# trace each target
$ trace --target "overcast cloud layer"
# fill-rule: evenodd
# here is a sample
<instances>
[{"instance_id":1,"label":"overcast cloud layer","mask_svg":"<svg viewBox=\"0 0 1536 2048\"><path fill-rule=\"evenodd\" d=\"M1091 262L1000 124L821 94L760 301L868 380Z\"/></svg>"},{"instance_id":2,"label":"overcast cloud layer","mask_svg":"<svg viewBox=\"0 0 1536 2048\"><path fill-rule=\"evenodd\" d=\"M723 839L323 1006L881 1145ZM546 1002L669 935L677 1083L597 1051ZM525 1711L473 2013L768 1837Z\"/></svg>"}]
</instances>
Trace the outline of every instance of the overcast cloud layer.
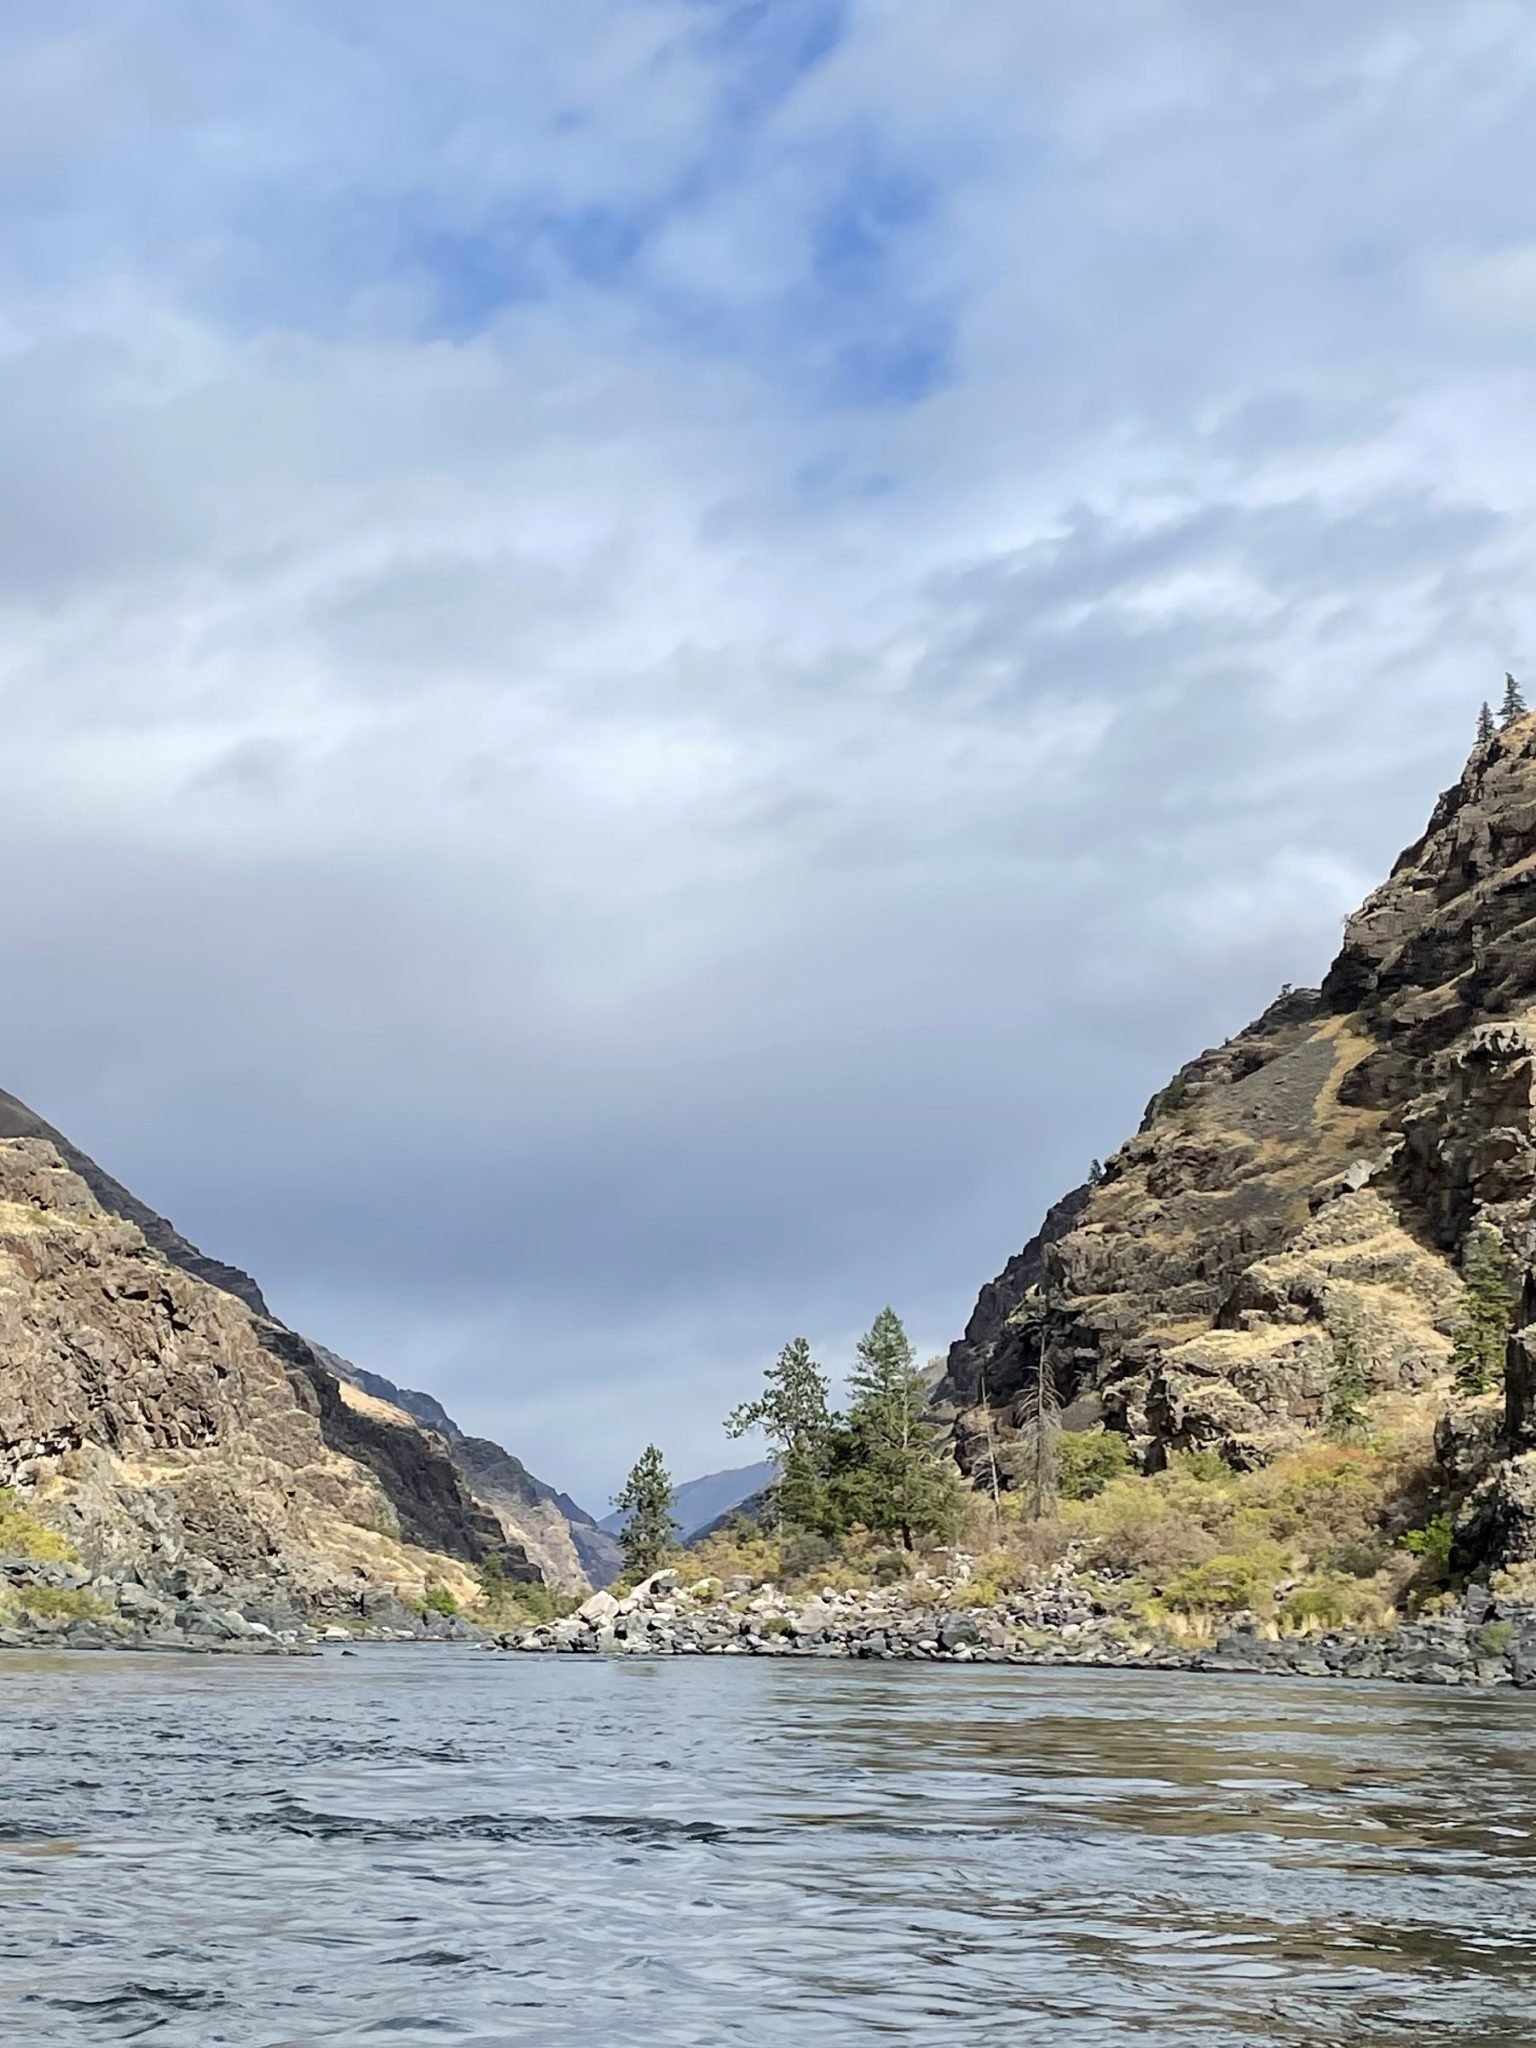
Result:
<instances>
[{"instance_id":1,"label":"overcast cloud layer","mask_svg":"<svg viewBox=\"0 0 1536 2048\"><path fill-rule=\"evenodd\" d=\"M1461 766L1479 699L1536 654L1530 571L1536 539L1536 17L1523 1L970 0L949 8L892 0L568 0L558 9L484 0L74 0L0 25L0 696L6 741L1 1078L209 1250L255 1270L279 1314L379 1372L429 1389L598 1510L649 1435L684 1475L731 1461L718 1422L786 1336L805 1331L834 1366L887 1299L931 1351L958 1333L978 1288L1178 1063L1326 965L1339 925Z\"/></svg>"}]
</instances>

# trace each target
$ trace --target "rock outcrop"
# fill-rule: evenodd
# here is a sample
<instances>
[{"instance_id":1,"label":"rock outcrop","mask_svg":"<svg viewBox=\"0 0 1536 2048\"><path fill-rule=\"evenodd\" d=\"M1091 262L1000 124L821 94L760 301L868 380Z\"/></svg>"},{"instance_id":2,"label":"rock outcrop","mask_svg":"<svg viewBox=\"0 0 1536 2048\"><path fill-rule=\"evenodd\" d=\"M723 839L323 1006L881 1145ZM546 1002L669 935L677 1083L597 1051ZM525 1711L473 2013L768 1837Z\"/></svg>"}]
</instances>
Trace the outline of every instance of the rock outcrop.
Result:
<instances>
[{"instance_id":1,"label":"rock outcrop","mask_svg":"<svg viewBox=\"0 0 1536 2048\"><path fill-rule=\"evenodd\" d=\"M1472 1230L1490 1224L1518 1263L1528 1264L1536 1209L1536 718L1524 718L1474 751L1460 780L1439 799L1428 829L1348 923L1341 951L1320 990L1288 990L1247 1030L1182 1067L1099 1178L1057 1203L1038 1236L987 1286L935 1392L936 1412L953 1427L960 1463L972 1471L1021 1421L1038 1374L1049 1374L1073 1424L1101 1421L1129 1435L1152 1470L1176 1450L1213 1447L1239 1469L1296 1447L1320 1423L1343 1346L1362 1363L1367 1400L1378 1415L1444 1399L1449 1386L1452 1326L1463 1291L1458 1265ZM1522 1368L1512 1350L1510 1427L1519 1463L1502 1469L1468 1523L1483 1563L1536 1558L1536 1362Z\"/></svg>"},{"instance_id":2,"label":"rock outcrop","mask_svg":"<svg viewBox=\"0 0 1536 2048\"><path fill-rule=\"evenodd\" d=\"M534 1580L537 1572L426 1432L354 1410L306 1341L257 1311L241 1294L191 1273L151 1243L137 1220L108 1210L51 1139L31 1135L0 1139L0 1485L68 1539L91 1575L128 1575L149 1587L195 1582L205 1591L236 1587L246 1605L271 1596L309 1611L364 1611L370 1594L392 1600L440 1583L461 1599L474 1595L477 1568L493 1557L511 1579Z\"/></svg>"}]
</instances>

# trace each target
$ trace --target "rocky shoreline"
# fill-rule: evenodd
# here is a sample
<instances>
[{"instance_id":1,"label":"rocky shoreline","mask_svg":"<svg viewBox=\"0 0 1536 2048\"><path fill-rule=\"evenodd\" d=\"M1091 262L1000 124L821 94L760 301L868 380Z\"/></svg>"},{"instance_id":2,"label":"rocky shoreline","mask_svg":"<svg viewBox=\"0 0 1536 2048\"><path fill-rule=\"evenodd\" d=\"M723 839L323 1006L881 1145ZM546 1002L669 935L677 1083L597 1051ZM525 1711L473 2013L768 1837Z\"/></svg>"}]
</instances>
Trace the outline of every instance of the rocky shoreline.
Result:
<instances>
[{"instance_id":1,"label":"rocky shoreline","mask_svg":"<svg viewBox=\"0 0 1536 2048\"><path fill-rule=\"evenodd\" d=\"M79 1565L20 1557L0 1557L0 1591L12 1595L0 1620L0 1649L126 1651L209 1655L307 1656L317 1654L323 1645L347 1645L357 1641L483 1641L483 1632L457 1615L418 1614L389 1593L359 1594L356 1614L341 1618L306 1613L279 1583L227 1582L213 1567L183 1566L149 1583L137 1574L93 1574Z\"/></svg>"},{"instance_id":2,"label":"rocky shoreline","mask_svg":"<svg viewBox=\"0 0 1536 2048\"><path fill-rule=\"evenodd\" d=\"M1181 1642L1107 1611L1065 1575L1037 1590L979 1608L963 1604L964 1584L912 1581L895 1588L850 1592L827 1588L813 1596L791 1596L749 1581L680 1583L678 1573L663 1570L622 1598L600 1592L565 1620L500 1634L484 1647L526 1653L626 1656L711 1655L1170 1670L1386 1680L1446 1686L1536 1688L1536 1602L1502 1600L1474 1587L1450 1610L1376 1634L1342 1629L1307 1635L1277 1637L1252 1619L1239 1619L1208 1644Z\"/></svg>"},{"instance_id":3,"label":"rocky shoreline","mask_svg":"<svg viewBox=\"0 0 1536 2048\"><path fill-rule=\"evenodd\" d=\"M1069 1573L990 1605L967 1605L964 1581L916 1580L881 1589L790 1594L744 1579L682 1584L676 1571L661 1571L623 1597L601 1591L563 1620L492 1633L459 1615L419 1614L388 1593L359 1594L356 1613L320 1616L303 1612L280 1586L225 1582L214 1572L180 1568L152 1585L132 1576L93 1576L77 1565L0 1557L0 1586L60 1611L10 1614L0 1625L0 1649L126 1651L207 1655L306 1656L359 1643L449 1642L521 1653L612 1656L725 1656L1206 1672L1536 1689L1536 1604L1469 1589L1454 1607L1381 1633L1341 1629L1281 1637L1252 1618L1238 1618L1208 1643L1181 1640L1107 1610Z\"/></svg>"}]
</instances>

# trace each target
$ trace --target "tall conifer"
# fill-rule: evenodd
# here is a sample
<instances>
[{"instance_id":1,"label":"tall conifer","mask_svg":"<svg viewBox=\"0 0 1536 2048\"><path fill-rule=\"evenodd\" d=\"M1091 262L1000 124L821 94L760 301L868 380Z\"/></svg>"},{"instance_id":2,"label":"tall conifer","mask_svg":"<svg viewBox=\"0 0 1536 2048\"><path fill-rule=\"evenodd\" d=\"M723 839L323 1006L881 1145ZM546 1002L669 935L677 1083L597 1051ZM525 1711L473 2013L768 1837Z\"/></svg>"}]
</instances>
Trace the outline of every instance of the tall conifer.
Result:
<instances>
[{"instance_id":1,"label":"tall conifer","mask_svg":"<svg viewBox=\"0 0 1536 2048\"><path fill-rule=\"evenodd\" d=\"M675 1548L678 1528L672 1513L676 1495L660 1451L653 1443L644 1450L612 1504L627 1516L619 1538L624 1557L626 1576L637 1581L658 1570Z\"/></svg>"}]
</instances>

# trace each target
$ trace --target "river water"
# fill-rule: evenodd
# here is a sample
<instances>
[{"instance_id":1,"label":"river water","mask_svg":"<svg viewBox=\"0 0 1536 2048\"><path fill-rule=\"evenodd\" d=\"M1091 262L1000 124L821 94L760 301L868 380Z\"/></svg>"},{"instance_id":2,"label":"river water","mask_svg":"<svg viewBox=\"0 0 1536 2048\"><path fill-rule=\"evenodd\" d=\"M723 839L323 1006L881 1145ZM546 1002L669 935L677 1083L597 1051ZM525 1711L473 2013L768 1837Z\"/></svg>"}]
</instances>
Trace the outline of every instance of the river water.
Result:
<instances>
[{"instance_id":1,"label":"river water","mask_svg":"<svg viewBox=\"0 0 1536 2048\"><path fill-rule=\"evenodd\" d=\"M420 1647L294 1662L0 1655L0 2039L21 2048L152 2040L160 2048L310 2048L310 2044L583 2044L583 2048L858 2043L1234 2048L1235 2043L1531 2043L1536 2025L1536 1698L1225 1677L728 1660L598 1662Z\"/></svg>"}]
</instances>

